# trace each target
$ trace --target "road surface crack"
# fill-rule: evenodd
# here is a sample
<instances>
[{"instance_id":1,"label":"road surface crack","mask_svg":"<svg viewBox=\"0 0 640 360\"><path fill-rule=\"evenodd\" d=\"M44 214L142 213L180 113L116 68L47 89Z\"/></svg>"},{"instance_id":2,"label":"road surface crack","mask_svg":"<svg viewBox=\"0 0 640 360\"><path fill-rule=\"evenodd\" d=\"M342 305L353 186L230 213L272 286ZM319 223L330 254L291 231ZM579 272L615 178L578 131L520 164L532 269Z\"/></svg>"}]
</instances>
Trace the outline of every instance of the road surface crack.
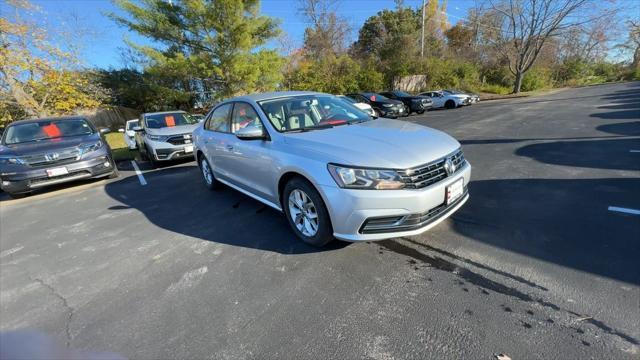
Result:
<instances>
[{"instance_id":1,"label":"road surface crack","mask_svg":"<svg viewBox=\"0 0 640 360\"><path fill-rule=\"evenodd\" d=\"M67 340L66 343L67 348L69 348L71 344L72 338L70 327L72 319L74 315L74 308L70 306L66 298L59 293L54 287L39 278L31 278L30 276L31 281L35 282L39 284L48 290L55 298L59 299L65 309L67 315L65 323L65 331Z\"/></svg>"}]
</instances>

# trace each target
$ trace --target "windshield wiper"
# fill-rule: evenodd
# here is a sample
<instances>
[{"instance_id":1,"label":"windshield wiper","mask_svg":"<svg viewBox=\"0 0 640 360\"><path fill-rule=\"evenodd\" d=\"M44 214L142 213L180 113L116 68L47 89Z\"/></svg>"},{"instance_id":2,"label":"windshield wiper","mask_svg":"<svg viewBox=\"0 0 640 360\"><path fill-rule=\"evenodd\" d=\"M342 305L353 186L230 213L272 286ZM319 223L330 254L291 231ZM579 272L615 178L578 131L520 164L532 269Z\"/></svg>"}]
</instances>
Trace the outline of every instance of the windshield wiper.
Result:
<instances>
[{"instance_id":1,"label":"windshield wiper","mask_svg":"<svg viewBox=\"0 0 640 360\"><path fill-rule=\"evenodd\" d=\"M290 129L282 131L283 132L306 132L314 130L332 128L336 125L330 124L324 124L322 125L318 125L310 127L297 128L295 129Z\"/></svg>"}]
</instances>

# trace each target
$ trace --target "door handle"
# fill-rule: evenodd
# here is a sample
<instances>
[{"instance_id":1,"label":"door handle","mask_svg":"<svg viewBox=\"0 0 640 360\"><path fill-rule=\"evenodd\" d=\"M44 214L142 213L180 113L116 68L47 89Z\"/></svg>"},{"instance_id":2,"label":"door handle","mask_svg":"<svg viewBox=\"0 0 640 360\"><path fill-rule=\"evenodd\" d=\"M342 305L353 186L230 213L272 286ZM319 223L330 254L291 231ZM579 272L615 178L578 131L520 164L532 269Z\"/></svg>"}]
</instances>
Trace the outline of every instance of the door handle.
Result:
<instances>
[{"instance_id":1,"label":"door handle","mask_svg":"<svg viewBox=\"0 0 640 360\"><path fill-rule=\"evenodd\" d=\"M226 148L229 150L233 150L233 145L226 145Z\"/></svg>"}]
</instances>

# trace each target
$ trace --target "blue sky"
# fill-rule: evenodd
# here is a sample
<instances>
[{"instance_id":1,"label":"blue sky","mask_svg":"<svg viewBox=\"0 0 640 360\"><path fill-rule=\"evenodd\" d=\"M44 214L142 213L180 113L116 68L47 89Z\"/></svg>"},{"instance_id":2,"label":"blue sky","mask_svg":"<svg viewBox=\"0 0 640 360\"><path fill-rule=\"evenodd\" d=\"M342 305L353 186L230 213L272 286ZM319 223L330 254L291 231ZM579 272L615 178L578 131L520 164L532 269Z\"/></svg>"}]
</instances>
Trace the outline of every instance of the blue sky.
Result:
<instances>
[{"instance_id":1,"label":"blue sky","mask_svg":"<svg viewBox=\"0 0 640 360\"><path fill-rule=\"evenodd\" d=\"M137 43L149 43L146 39L117 25L102 13L109 12L119 12L118 8L114 6L110 0L32 0L43 12L49 27L66 26L77 21L85 34L82 51L83 59L87 66L105 68L113 67L117 68L122 66L119 48L126 47L122 39L127 38ZM299 6L297 0L262 0L261 7L264 14L280 19L281 28L297 46L301 46L304 30L307 25L297 11ZM367 18L386 8L395 8L394 0L343 0L338 2L338 11L349 20L354 30L352 35L354 39L357 35L357 31ZM466 16L467 9L474 4L474 0L449 0L447 8L450 23L455 23L458 19ZM423 0L404 0L405 6L418 7Z\"/></svg>"}]
</instances>

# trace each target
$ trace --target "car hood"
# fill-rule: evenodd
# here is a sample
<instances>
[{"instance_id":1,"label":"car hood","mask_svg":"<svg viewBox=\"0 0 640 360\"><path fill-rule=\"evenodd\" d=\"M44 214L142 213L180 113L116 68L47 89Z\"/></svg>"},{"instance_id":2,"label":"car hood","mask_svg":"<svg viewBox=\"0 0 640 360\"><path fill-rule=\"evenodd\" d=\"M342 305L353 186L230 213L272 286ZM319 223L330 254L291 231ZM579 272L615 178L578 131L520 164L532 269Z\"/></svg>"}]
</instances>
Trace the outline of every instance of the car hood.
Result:
<instances>
[{"instance_id":1,"label":"car hood","mask_svg":"<svg viewBox=\"0 0 640 360\"><path fill-rule=\"evenodd\" d=\"M165 127L156 129L152 128L146 128L145 130L147 134L154 135L159 135L163 136L176 135L188 133L192 133L201 123L198 123L190 125L184 125L169 127Z\"/></svg>"},{"instance_id":2,"label":"car hood","mask_svg":"<svg viewBox=\"0 0 640 360\"><path fill-rule=\"evenodd\" d=\"M463 94L448 94L448 96L462 99L469 97L471 95Z\"/></svg>"},{"instance_id":3,"label":"car hood","mask_svg":"<svg viewBox=\"0 0 640 360\"><path fill-rule=\"evenodd\" d=\"M55 151L78 146L81 144L96 142L101 139L97 132L96 134L63 138L58 138L43 140L35 142L29 142L16 144L4 145L0 146L0 156L23 156L35 154L41 154L47 152Z\"/></svg>"},{"instance_id":4,"label":"car hood","mask_svg":"<svg viewBox=\"0 0 640 360\"><path fill-rule=\"evenodd\" d=\"M403 169L421 165L440 158L458 149L460 145L454 138L440 131L408 122L379 118L379 119L352 125L343 125L332 128L298 133L293 133L285 135L285 141L292 146L325 155L328 162L336 162L341 164L368 167L391 168Z\"/></svg>"}]
</instances>

